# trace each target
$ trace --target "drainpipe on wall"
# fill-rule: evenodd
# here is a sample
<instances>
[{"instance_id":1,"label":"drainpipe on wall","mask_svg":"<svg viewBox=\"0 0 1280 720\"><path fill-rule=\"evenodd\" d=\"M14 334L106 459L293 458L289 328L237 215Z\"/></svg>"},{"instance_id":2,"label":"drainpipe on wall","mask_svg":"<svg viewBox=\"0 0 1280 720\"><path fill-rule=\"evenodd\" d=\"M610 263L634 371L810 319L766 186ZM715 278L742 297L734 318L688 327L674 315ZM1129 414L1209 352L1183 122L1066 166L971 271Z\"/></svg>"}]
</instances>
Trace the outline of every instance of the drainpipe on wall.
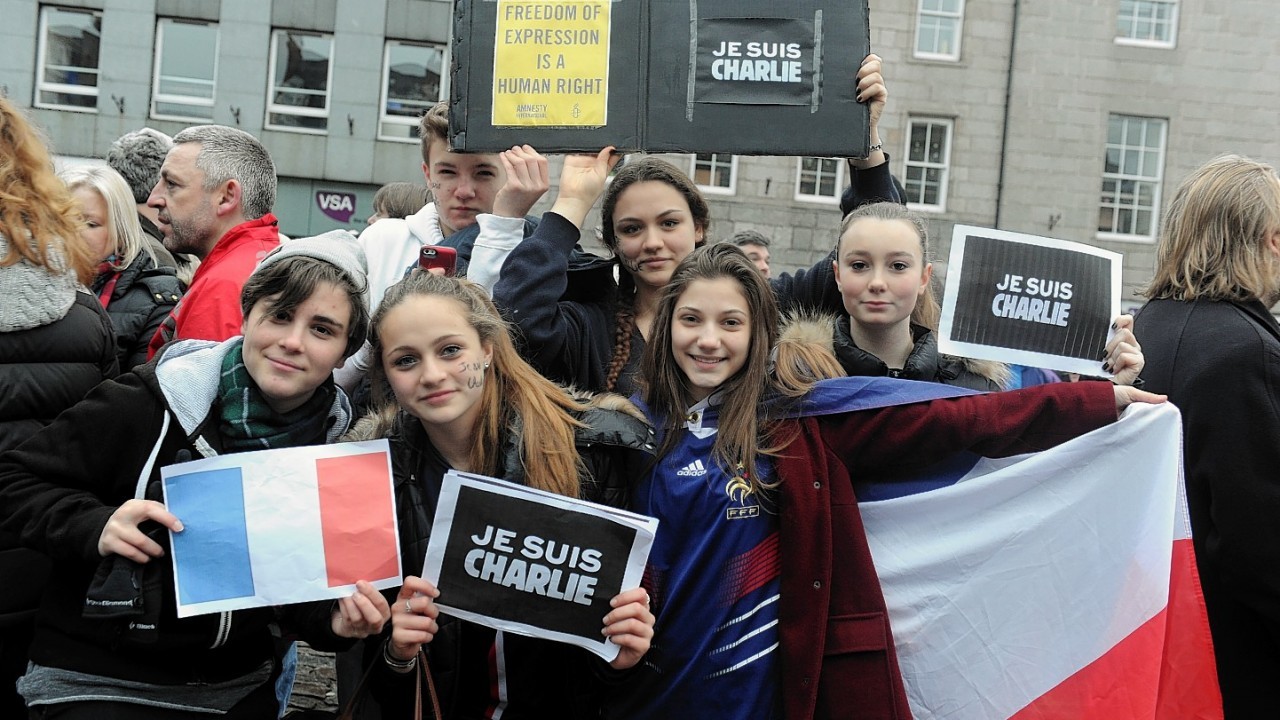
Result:
<instances>
[{"instance_id":1,"label":"drainpipe on wall","mask_svg":"<svg viewBox=\"0 0 1280 720\"><path fill-rule=\"evenodd\" d=\"M1005 94L1004 112L1000 146L1000 153L995 212L993 227L999 229L1000 224L1006 164L1006 153L1009 131L1010 114L1016 45L1016 39L1018 35L1019 21L1020 0L1013 0L1013 9Z\"/></svg>"}]
</instances>

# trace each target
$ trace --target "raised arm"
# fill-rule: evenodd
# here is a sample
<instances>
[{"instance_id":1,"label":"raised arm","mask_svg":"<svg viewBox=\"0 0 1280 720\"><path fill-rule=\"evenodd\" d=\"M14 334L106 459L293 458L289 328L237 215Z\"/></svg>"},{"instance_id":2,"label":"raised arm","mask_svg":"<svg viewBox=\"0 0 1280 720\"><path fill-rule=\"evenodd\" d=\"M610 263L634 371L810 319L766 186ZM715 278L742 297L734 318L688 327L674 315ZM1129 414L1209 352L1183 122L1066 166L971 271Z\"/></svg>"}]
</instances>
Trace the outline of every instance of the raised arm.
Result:
<instances>
[{"instance_id":1,"label":"raised arm","mask_svg":"<svg viewBox=\"0 0 1280 720\"><path fill-rule=\"evenodd\" d=\"M849 176L849 183L842 195L840 205L842 215L847 214L856 205L879 201L886 201L903 203L907 200L900 196L890 174L887 154L883 150L883 144L879 131L878 124L887 101L888 95L883 74L883 64L879 55L869 54L863 61L857 74L858 102L868 103L870 112L869 129L870 147L874 149L864 158L848 158L846 162Z\"/></svg>"},{"instance_id":2,"label":"raised arm","mask_svg":"<svg viewBox=\"0 0 1280 720\"><path fill-rule=\"evenodd\" d=\"M591 389L602 389L604 367L614 338L600 336L612 323L611 313L613 289L605 278L593 301L561 301L568 286L569 261L587 214L601 193L616 159L610 147L593 157L574 155L565 157L558 196L550 212L546 213L535 232L516 247L507 258L493 292L494 301L520 329L526 357L549 377Z\"/></svg>"},{"instance_id":3,"label":"raised arm","mask_svg":"<svg viewBox=\"0 0 1280 720\"><path fill-rule=\"evenodd\" d=\"M496 195L492 214L481 214L477 216L479 231L473 245L466 278L486 289L491 295L507 256L524 239L525 217L532 207L549 189L548 161L530 145L517 146L498 154L508 180Z\"/></svg>"}]
</instances>

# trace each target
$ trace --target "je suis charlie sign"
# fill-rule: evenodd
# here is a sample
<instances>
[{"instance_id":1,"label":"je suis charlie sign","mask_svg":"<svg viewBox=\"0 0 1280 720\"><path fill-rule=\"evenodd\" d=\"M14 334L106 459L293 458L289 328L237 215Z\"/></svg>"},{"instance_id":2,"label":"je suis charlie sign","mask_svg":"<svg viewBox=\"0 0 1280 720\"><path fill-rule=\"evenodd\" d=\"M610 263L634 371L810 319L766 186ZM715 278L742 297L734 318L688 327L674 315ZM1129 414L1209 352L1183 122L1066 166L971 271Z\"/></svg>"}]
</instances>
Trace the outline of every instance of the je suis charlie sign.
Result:
<instances>
[{"instance_id":1,"label":"je suis charlie sign","mask_svg":"<svg viewBox=\"0 0 1280 720\"><path fill-rule=\"evenodd\" d=\"M939 333L939 348L943 353L1105 377L1101 357L1108 341L1114 317L1119 314L1122 264L1120 254L1082 244L1031 235L960 225L954 227Z\"/></svg>"},{"instance_id":2,"label":"je suis charlie sign","mask_svg":"<svg viewBox=\"0 0 1280 720\"><path fill-rule=\"evenodd\" d=\"M867 0L696 0L491 0L457 3L452 51L450 130L452 147L461 151L495 152L528 142L544 152L593 151L610 144L626 151L865 156L868 140L869 108L856 102L856 71L869 50Z\"/></svg>"},{"instance_id":3,"label":"je suis charlie sign","mask_svg":"<svg viewBox=\"0 0 1280 720\"><path fill-rule=\"evenodd\" d=\"M422 575L441 591L436 602L445 613L501 630L579 645L610 661L617 656L618 647L601 635L603 619L610 611L610 600L622 590L638 587L658 523L655 519L482 476L450 471L444 478Z\"/></svg>"}]
</instances>

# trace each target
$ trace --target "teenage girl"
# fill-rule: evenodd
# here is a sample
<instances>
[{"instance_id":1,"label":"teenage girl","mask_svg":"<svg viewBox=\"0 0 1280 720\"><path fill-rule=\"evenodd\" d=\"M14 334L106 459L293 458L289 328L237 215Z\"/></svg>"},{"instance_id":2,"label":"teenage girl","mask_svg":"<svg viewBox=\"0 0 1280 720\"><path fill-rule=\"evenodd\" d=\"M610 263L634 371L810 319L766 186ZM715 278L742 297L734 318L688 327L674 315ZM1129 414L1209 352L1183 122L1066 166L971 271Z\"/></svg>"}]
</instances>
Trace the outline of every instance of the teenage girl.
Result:
<instances>
[{"instance_id":1,"label":"teenage girl","mask_svg":"<svg viewBox=\"0 0 1280 720\"><path fill-rule=\"evenodd\" d=\"M694 249L707 241L711 223L709 207L696 185L683 171L658 158L646 158L624 165L610 181L608 175L616 161L608 147L596 157L566 156L557 200L536 231L512 251L493 290L493 298L521 330L526 357L549 378L594 390L610 390L631 396L636 367L651 334L657 300L677 264ZM568 261L588 212L607 184L602 207L603 240L621 265L617 287L602 287L592 298L561 300L568 283ZM840 312L841 302L833 282L830 259L823 259L810 270L771 279L770 283L784 309L794 307ZM860 196L897 199L883 152L876 148L867 158L850 161ZM878 56L868 55L858 71L858 100L870 104L872 145L879 148L877 122L887 97Z\"/></svg>"},{"instance_id":2,"label":"teenage girl","mask_svg":"<svg viewBox=\"0 0 1280 720\"><path fill-rule=\"evenodd\" d=\"M737 248L724 243L693 251L675 271L661 295L640 370L643 402L660 436L657 464L637 488L633 509L659 518L662 527L650 557L647 581L657 618L654 644L636 680L614 698L611 717L676 718L695 706L701 718L782 717L793 719L857 716L871 718L910 717L884 603L863 531L852 482L909 465L924 466L958 450L999 457L1042 449L1111 422L1130 402L1160 402L1164 398L1129 387L1100 383L1057 384L1018 391L957 396L942 386L882 379L838 379L787 393L769 371L779 317L773 293L748 258ZM878 400L885 389L893 393L921 392L920 401Z\"/></svg>"},{"instance_id":3,"label":"teenage girl","mask_svg":"<svg viewBox=\"0 0 1280 720\"><path fill-rule=\"evenodd\" d=\"M376 406L385 408L356 427L359 438L389 437L406 582L392 604L392 631L387 641L376 648L374 693L387 717L405 717L415 698L414 665L418 649L426 646L446 717L484 718L588 717L598 711L600 680L635 665L648 649L653 623L646 591L637 587L612 598L613 610L602 619L602 633L620 646L620 654L608 669L582 648L500 632L472 623L438 615L433 585L420 577L443 477L449 469L477 473L556 493L624 506L635 477L648 465L653 447L651 431L639 411L621 396L575 396L541 376L516 354L508 329L482 288L468 281L418 272L389 288L373 318L371 341L376 363L372 379Z\"/></svg>"},{"instance_id":4,"label":"teenage girl","mask_svg":"<svg viewBox=\"0 0 1280 720\"><path fill-rule=\"evenodd\" d=\"M934 292L925 220L899 203L881 202L861 206L845 217L837 244L834 266L835 282L841 293L845 312L830 331L831 347L846 376L887 376L935 382L978 390L1000 390L1009 386L1009 367L1001 363L953 357L938 352L936 333L941 310ZM1104 367L1121 384L1133 384L1143 366L1143 356L1132 332L1133 316L1121 315L1116 321L1116 330L1106 346ZM784 331L784 335L803 330L793 321Z\"/></svg>"},{"instance_id":5,"label":"teenage girl","mask_svg":"<svg viewBox=\"0 0 1280 720\"><path fill-rule=\"evenodd\" d=\"M166 344L150 362L93 389L83 401L60 414L52 424L0 458L0 525L54 560L55 570L43 596L28 668L18 686L33 718L110 719L275 718L280 709L272 679L278 672L272 631L276 622L324 651L348 648L351 639L379 633L391 612L386 599L367 582L343 599L178 618L168 530L177 533L204 520L199 513L177 518L161 503L160 467L200 457L318 444L337 439L349 426L350 405L330 374L361 345L368 326L364 257L350 233L334 231L285 243L264 258L245 283L241 295L242 335L223 342L184 340Z\"/></svg>"}]
</instances>

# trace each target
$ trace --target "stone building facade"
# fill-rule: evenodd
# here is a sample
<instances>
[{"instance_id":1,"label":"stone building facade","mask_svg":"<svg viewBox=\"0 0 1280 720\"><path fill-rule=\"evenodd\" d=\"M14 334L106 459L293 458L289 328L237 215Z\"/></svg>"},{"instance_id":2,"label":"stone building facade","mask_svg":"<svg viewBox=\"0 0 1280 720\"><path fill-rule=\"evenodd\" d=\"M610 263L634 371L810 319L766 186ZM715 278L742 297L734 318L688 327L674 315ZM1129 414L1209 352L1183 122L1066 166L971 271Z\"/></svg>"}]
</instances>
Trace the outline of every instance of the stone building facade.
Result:
<instances>
[{"instance_id":1,"label":"stone building facade","mask_svg":"<svg viewBox=\"0 0 1280 720\"><path fill-rule=\"evenodd\" d=\"M884 58L891 98L881 125L885 146L915 205L931 219L935 259L945 261L952 225L962 223L1051 236L1105 246L1125 255L1124 289L1130 305L1151 273L1160 208L1186 172L1218 153L1235 152L1274 162L1280 155L1275 119L1280 112L1280 25L1271 0L1074 0L902 0L871 7L871 47ZM411 116L447 90L447 48L452 6L448 0L0 0L0 90L32 110L61 155L73 160L101 158L114 137L147 124L172 134L186 125L209 121L237 126L260 137L277 162L282 181L278 211L286 234L309 234L340 226L359 228L375 188L388 181L421 179ZM843 163L821 158L674 156L709 188L716 238L750 227L773 237L775 265L784 270L811 264L832 247L839 220L835 198L844 182ZM861 58L846 58L849 73Z\"/></svg>"}]
</instances>

